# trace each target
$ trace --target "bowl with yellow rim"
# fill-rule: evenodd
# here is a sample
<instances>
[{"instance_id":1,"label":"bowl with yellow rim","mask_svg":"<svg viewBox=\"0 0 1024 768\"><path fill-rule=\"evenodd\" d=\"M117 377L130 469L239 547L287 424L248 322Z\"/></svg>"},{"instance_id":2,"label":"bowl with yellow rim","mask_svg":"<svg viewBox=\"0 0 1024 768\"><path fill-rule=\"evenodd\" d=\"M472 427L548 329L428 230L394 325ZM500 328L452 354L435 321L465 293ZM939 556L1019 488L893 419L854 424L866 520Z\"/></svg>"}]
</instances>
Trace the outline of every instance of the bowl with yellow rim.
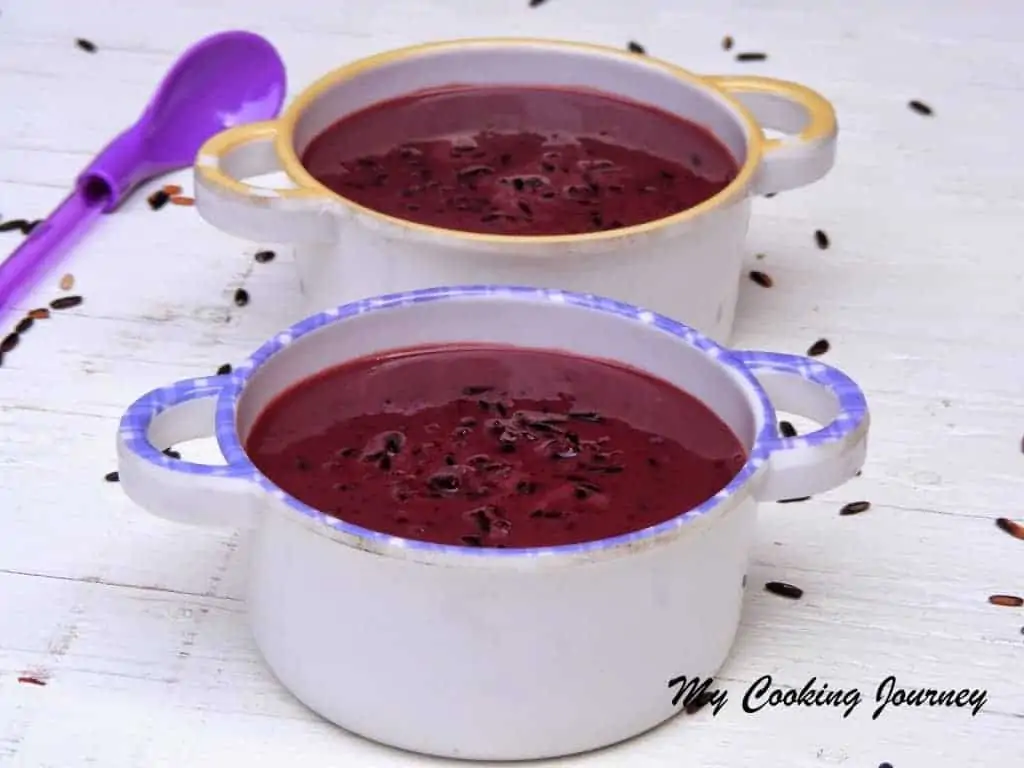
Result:
<instances>
[{"instance_id":1,"label":"bowl with yellow rim","mask_svg":"<svg viewBox=\"0 0 1024 768\"><path fill-rule=\"evenodd\" d=\"M733 326L752 198L797 188L820 180L833 166L838 126L832 105L817 92L796 83L764 77L696 74L656 58L589 44L539 39L486 38L434 42L381 53L334 69L300 93L277 120L234 127L210 139L197 154L195 170L197 208L204 219L221 230L252 241L294 246L307 312L374 295L452 284L516 284L602 295L648 307L686 323L720 342L728 342ZM412 222L375 211L332 191L311 174L300 159L313 140L339 120L375 104L455 84L463 86L527 86L595 91L659 109L705 128L727 148L739 169L732 181L711 198L676 214L634 226L572 235L530 236L459 231ZM250 181L266 174L283 174L285 181L275 188ZM765 128L782 135L768 139Z\"/></svg>"}]
</instances>

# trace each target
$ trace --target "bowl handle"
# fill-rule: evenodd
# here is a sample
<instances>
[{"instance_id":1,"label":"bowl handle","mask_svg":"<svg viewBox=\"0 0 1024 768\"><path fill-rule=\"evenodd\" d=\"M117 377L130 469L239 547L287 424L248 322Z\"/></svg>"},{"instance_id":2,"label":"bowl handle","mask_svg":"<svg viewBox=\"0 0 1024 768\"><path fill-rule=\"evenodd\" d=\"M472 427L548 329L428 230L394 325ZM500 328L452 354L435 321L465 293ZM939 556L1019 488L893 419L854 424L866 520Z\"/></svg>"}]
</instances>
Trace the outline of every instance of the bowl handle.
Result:
<instances>
[{"instance_id":1,"label":"bowl handle","mask_svg":"<svg viewBox=\"0 0 1024 768\"><path fill-rule=\"evenodd\" d=\"M242 455L224 465L198 464L169 456L161 451L177 443L214 435L219 395L231 379L230 375L184 380L148 393L129 406L121 420L117 437L118 469L123 490L135 502L154 515L173 521L197 525L245 528L254 527L259 500L255 469Z\"/></svg>"},{"instance_id":2,"label":"bowl handle","mask_svg":"<svg viewBox=\"0 0 1024 768\"><path fill-rule=\"evenodd\" d=\"M710 83L738 100L747 108L762 127L788 134L784 139L766 139L763 156L753 184L755 194L765 195L804 186L823 178L834 165L838 129L836 115L832 104L819 93L797 83L771 78L751 76L704 76Z\"/></svg>"},{"instance_id":3,"label":"bowl handle","mask_svg":"<svg viewBox=\"0 0 1024 768\"><path fill-rule=\"evenodd\" d=\"M775 408L810 418L825 426L814 432L791 438L780 435L776 423L770 425L768 470L763 482L755 493L759 501L771 501L808 496L835 488L853 477L864 464L870 420L866 398L855 382L842 372L811 358L779 353L752 351L740 351L733 353L760 382Z\"/></svg>"},{"instance_id":4,"label":"bowl handle","mask_svg":"<svg viewBox=\"0 0 1024 768\"><path fill-rule=\"evenodd\" d=\"M246 182L248 178L283 171L275 144L279 127L275 120L234 127L212 137L198 151L194 169L196 205L201 216L214 226L230 234L249 240L290 244L333 242L336 234L336 220L330 208L328 194L317 189L260 187Z\"/></svg>"}]
</instances>

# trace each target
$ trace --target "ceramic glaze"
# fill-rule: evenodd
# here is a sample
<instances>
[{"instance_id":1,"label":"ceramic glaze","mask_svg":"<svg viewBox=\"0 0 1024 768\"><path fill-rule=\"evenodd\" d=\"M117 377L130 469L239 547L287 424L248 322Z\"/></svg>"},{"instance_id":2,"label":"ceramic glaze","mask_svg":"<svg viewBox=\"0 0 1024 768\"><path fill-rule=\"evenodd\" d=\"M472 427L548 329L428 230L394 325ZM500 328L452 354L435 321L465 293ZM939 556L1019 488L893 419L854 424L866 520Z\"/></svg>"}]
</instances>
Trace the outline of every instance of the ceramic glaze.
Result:
<instances>
[{"instance_id":1,"label":"ceramic glaze","mask_svg":"<svg viewBox=\"0 0 1024 768\"><path fill-rule=\"evenodd\" d=\"M664 316L607 298L532 287L461 286L374 297L318 313L275 336L227 375L179 382L146 394L128 408L117 436L121 486L130 497L153 514L181 522L252 529L247 611L257 646L278 680L305 704L330 721L376 741L430 755L485 760L522 760L562 756L606 746L644 732L679 712L667 680L680 675L708 677L716 673L729 654L740 619L744 579L754 538L757 502L814 494L836 487L855 475L864 462L869 418L863 394L847 376L817 360L767 352L729 351L695 330ZM596 541L524 549L464 546L399 537L324 513L287 493L256 467L243 448L260 414L279 394L314 375L385 349L460 343L546 347L635 368L701 400L739 438L748 459L726 486L691 510L645 529ZM203 465L162 454L169 444L216 434L226 465ZM789 439L778 434L774 406L824 424L820 430ZM431 654L410 653L409 636Z\"/></svg>"}]
</instances>

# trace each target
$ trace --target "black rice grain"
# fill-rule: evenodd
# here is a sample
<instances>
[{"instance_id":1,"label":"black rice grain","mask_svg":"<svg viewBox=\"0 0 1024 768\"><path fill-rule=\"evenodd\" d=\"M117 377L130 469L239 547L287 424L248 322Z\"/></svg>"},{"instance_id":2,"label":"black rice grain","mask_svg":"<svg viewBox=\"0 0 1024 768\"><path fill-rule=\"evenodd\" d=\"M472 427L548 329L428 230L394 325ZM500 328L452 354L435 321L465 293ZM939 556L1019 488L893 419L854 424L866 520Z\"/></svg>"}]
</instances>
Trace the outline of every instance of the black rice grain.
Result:
<instances>
[{"instance_id":1,"label":"black rice grain","mask_svg":"<svg viewBox=\"0 0 1024 768\"><path fill-rule=\"evenodd\" d=\"M254 260L258 263L267 263L271 261L276 257L276 253L271 250L262 250L254 253Z\"/></svg>"},{"instance_id":2,"label":"black rice grain","mask_svg":"<svg viewBox=\"0 0 1024 768\"><path fill-rule=\"evenodd\" d=\"M240 307L244 307L249 303L250 299L249 293L243 288L238 288L235 292L233 298L235 304Z\"/></svg>"},{"instance_id":3,"label":"black rice grain","mask_svg":"<svg viewBox=\"0 0 1024 768\"><path fill-rule=\"evenodd\" d=\"M792 438L798 436L798 432L792 423L786 420L780 420L778 424L778 429L781 436L785 438Z\"/></svg>"},{"instance_id":4,"label":"black rice grain","mask_svg":"<svg viewBox=\"0 0 1024 768\"><path fill-rule=\"evenodd\" d=\"M814 342L807 350L806 355L810 357L814 357L821 356L830 350L830 344L827 339L821 338Z\"/></svg>"},{"instance_id":5,"label":"black rice grain","mask_svg":"<svg viewBox=\"0 0 1024 768\"><path fill-rule=\"evenodd\" d=\"M819 249L828 249L830 245L830 241L828 235L822 230L819 229L814 232L815 241Z\"/></svg>"},{"instance_id":6,"label":"black rice grain","mask_svg":"<svg viewBox=\"0 0 1024 768\"><path fill-rule=\"evenodd\" d=\"M529 0L529 4L528 4L530 8L534 8L538 7L543 4L547 0Z\"/></svg>"},{"instance_id":7,"label":"black rice grain","mask_svg":"<svg viewBox=\"0 0 1024 768\"><path fill-rule=\"evenodd\" d=\"M113 483L119 481L119 471L110 471L104 477L104 481Z\"/></svg>"},{"instance_id":8,"label":"black rice grain","mask_svg":"<svg viewBox=\"0 0 1024 768\"><path fill-rule=\"evenodd\" d=\"M147 201L152 210L157 211L166 205L170 199L170 194L162 189L155 192L148 197Z\"/></svg>"},{"instance_id":9,"label":"black rice grain","mask_svg":"<svg viewBox=\"0 0 1024 768\"><path fill-rule=\"evenodd\" d=\"M778 596L795 600L800 599L803 595L803 590L797 586L783 582L771 581L764 585L765 591Z\"/></svg>"},{"instance_id":10,"label":"black rice grain","mask_svg":"<svg viewBox=\"0 0 1024 768\"><path fill-rule=\"evenodd\" d=\"M743 52L736 55L736 61L743 62L765 61L767 58L767 54L762 52Z\"/></svg>"},{"instance_id":11,"label":"black rice grain","mask_svg":"<svg viewBox=\"0 0 1024 768\"><path fill-rule=\"evenodd\" d=\"M50 318L50 310L46 308L37 308L30 311L27 316L35 320L44 320Z\"/></svg>"},{"instance_id":12,"label":"black rice grain","mask_svg":"<svg viewBox=\"0 0 1024 768\"><path fill-rule=\"evenodd\" d=\"M84 51L90 53L95 53L97 50L97 46L92 41L85 39L79 38L75 40L76 47Z\"/></svg>"},{"instance_id":13,"label":"black rice grain","mask_svg":"<svg viewBox=\"0 0 1024 768\"><path fill-rule=\"evenodd\" d=\"M17 347L20 341L20 337L17 332L13 332L4 337L0 343L0 355L5 355Z\"/></svg>"},{"instance_id":14,"label":"black rice grain","mask_svg":"<svg viewBox=\"0 0 1024 768\"><path fill-rule=\"evenodd\" d=\"M796 503L803 502L809 500L812 496L804 496L802 497L797 497L785 499L781 499L776 502L780 504Z\"/></svg>"},{"instance_id":15,"label":"black rice grain","mask_svg":"<svg viewBox=\"0 0 1024 768\"><path fill-rule=\"evenodd\" d=\"M995 595L992 595L987 599L990 604L1002 607L1019 607L1024 606L1024 599L1016 595L1010 595L999 594Z\"/></svg>"},{"instance_id":16,"label":"black rice grain","mask_svg":"<svg viewBox=\"0 0 1024 768\"><path fill-rule=\"evenodd\" d=\"M217 375L226 375L232 373L232 366L228 363L221 365L217 370Z\"/></svg>"},{"instance_id":17,"label":"black rice grain","mask_svg":"<svg viewBox=\"0 0 1024 768\"><path fill-rule=\"evenodd\" d=\"M634 41L629 41L627 47L628 51L632 53L642 55L646 54L646 49L640 44Z\"/></svg>"},{"instance_id":18,"label":"black rice grain","mask_svg":"<svg viewBox=\"0 0 1024 768\"><path fill-rule=\"evenodd\" d=\"M80 305L84 302L82 296L73 295L61 297L50 302L49 307L54 310L62 310L72 308Z\"/></svg>"},{"instance_id":19,"label":"black rice grain","mask_svg":"<svg viewBox=\"0 0 1024 768\"><path fill-rule=\"evenodd\" d=\"M930 106L923 102L918 100L912 100L908 102L908 106L911 110L920 115L929 116L933 115L933 110Z\"/></svg>"},{"instance_id":20,"label":"black rice grain","mask_svg":"<svg viewBox=\"0 0 1024 768\"><path fill-rule=\"evenodd\" d=\"M23 231L29 225L29 221L25 219L11 219L0 223L0 232L7 232L16 230Z\"/></svg>"},{"instance_id":21,"label":"black rice grain","mask_svg":"<svg viewBox=\"0 0 1024 768\"><path fill-rule=\"evenodd\" d=\"M31 316L26 316L19 321L15 327L15 333L22 334L28 331L33 325L35 321Z\"/></svg>"},{"instance_id":22,"label":"black rice grain","mask_svg":"<svg viewBox=\"0 0 1024 768\"><path fill-rule=\"evenodd\" d=\"M182 457L180 452L171 448L167 448L162 451L163 454L173 459L180 460Z\"/></svg>"},{"instance_id":23,"label":"black rice grain","mask_svg":"<svg viewBox=\"0 0 1024 768\"><path fill-rule=\"evenodd\" d=\"M839 510L839 515L844 516L859 514L868 510L871 508L871 502L864 500L847 503Z\"/></svg>"},{"instance_id":24,"label":"black rice grain","mask_svg":"<svg viewBox=\"0 0 1024 768\"><path fill-rule=\"evenodd\" d=\"M765 288L769 288L773 286L773 279L766 273L756 270L751 270L749 273L749 277L751 281L760 286Z\"/></svg>"},{"instance_id":25,"label":"black rice grain","mask_svg":"<svg viewBox=\"0 0 1024 768\"><path fill-rule=\"evenodd\" d=\"M734 41L732 37L727 34L722 40L721 45L723 50L727 51L731 50L734 44Z\"/></svg>"},{"instance_id":26,"label":"black rice grain","mask_svg":"<svg viewBox=\"0 0 1024 768\"><path fill-rule=\"evenodd\" d=\"M884 762L880 764L879 764L878 768L893 768L892 764L888 762Z\"/></svg>"},{"instance_id":27,"label":"black rice grain","mask_svg":"<svg viewBox=\"0 0 1024 768\"><path fill-rule=\"evenodd\" d=\"M1024 525L1003 517L996 519L996 526L1001 530L1011 536L1018 539L1024 540Z\"/></svg>"},{"instance_id":28,"label":"black rice grain","mask_svg":"<svg viewBox=\"0 0 1024 768\"><path fill-rule=\"evenodd\" d=\"M713 695L705 690L700 693L684 706L684 711L688 716L696 713L705 707L709 703L712 701Z\"/></svg>"}]
</instances>

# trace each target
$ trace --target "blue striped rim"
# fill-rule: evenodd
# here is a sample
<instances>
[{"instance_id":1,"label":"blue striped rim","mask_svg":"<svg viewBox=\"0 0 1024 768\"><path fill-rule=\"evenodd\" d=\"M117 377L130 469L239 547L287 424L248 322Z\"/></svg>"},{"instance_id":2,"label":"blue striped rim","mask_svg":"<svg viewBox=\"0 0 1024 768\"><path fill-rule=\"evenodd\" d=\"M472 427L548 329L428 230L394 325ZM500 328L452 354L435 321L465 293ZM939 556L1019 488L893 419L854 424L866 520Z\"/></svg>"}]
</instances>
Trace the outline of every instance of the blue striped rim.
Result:
<instances>
[{"instance_id":1,"label":"blue striped rim","mask_svg":"<svg viewBox=\"0 0 1024 768\"><path fill-rule=\"evenodd\" d=\"M332 529L383 545L406 549L487 557L538 557L582 553L630 544L665 534L707 514L745 485L766 462L773 450L832 442L861 420L865 408L860 390L842 374L813 360L763 352L732 353L693 329L667 317L607 298L556 290L514 286L476 285L425 289L370 298L320 312L277 334L226 376L187 380L156 391L134 404L122 418L121 433L129 448L150 462L185 473L249 478L295 511ZM703 503L655 526L608 539L556 547L525 549L502 549L452 546L401 538L364 528L324 514L284 492L256 469L247 457L236 430L236 410L241 393L252 374L277 353L304 336L328 325L371 312L462 297L497 298L513 301L572 305L621 317L671 335L712 357L744 386L752 397L758 432L746 463L726 487ZM144 429L158 412L184 400L211 395L219 390L216 412L215 434L228 466L206 466L172 459L149 445ZM829 427L794 439L778 436L774 406L749 369L780 369L830 385L840 398L841 414Z\"/></svg>"}]
</instances>

